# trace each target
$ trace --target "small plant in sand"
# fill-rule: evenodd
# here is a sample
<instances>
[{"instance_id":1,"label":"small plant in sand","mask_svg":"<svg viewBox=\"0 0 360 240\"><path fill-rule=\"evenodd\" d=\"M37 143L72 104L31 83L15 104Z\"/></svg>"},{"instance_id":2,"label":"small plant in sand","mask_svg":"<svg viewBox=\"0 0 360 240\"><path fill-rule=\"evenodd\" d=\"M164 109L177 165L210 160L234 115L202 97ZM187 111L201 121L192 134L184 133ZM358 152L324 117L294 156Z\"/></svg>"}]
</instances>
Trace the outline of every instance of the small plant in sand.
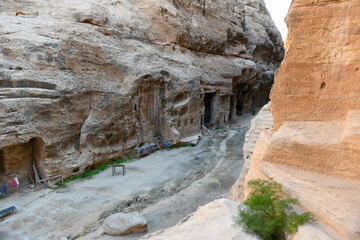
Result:
<instances>
[{"instance_id":1,"label":"small plant in sand","mask_svg":"<svg viewBox=\"0 0 360 240\"><path fill-rule=\"evenodd\" d=\"M237 224L244 226L246 232L256 234L265 240L272 240L285 239L284 233L292 234L297 232L299 226L303 224L311 218L313 214L309 212L298 214L292 210L293 208L293 204L297 203L297 199L286 199L281 194L281 185L275 182L257 179L249 181L248 186L251 191L247 199L243 203L248 207L239 207L238 217L235 220Z\"/></svg>"}]
</instances>

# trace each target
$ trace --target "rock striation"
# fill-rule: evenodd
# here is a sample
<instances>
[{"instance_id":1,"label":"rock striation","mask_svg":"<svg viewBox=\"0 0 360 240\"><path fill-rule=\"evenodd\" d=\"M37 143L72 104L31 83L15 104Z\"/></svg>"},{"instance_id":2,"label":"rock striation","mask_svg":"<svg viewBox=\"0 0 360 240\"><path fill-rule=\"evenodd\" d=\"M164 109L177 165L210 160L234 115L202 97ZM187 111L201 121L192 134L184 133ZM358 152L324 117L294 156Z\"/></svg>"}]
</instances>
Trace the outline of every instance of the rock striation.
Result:
<instances>
[{"instance_id":1,"label":"rock striation","mask_svg":"<svg viewBox=\"0 0 360 240\"><path fill-rule=\"evenodd\" d=\"M76 0L69 2L34 0L20 1L2 0L0 7L0 182L17 175L22 182L29 181L27 172L32 173L32 163L36 164L41 178L61 175L68 177L107 161L128 155L137 146L154 141L154 137L170 138L175 142L200 133L203 125L214 126L225 124L234 116L248 112L266 103L273 80L273 76L283 57L282 40L269 15L262 0L241 1L237 0L216 1L164 0L137 1L123 0L94 0L84 1Z\"/></svg>"},{"instance_id":2,"label":"rock striation","mask_svg":"<svg viewBox=\"0 0 360 240\"><path fill-rule=\"evenodd\" d=\"M360 239L360 209L360 164L359 160L360 148L360 86L358 82L360 75L360 55L359 46L360 34L357 29L360 24L358 13L360 9L360 1L331 1L293 0L286 21L289 28L288 46L284 60L275 77L275 83L271 91L271 109L274 119L274 129L262 131L258 138L245 181L258 178L275 180L283 185L284 192L291 197L299 199L301 207L314 213L315 217L335 232L323 239ZM303 232L297 239L313 235Z\"/></svg>"},{"instance_id":3,"label":"rock striation","mask_svg":"<svg viewBox=\"0 0 360 240\"><path fill-rule=\"evenodd\" d=\"M360 102L360 86L358 82L360 74L359 57L359 32L358 28L360 20L358 17L359 1L353 0L348 1L328 0L294 0L285 21L289 29L287 43L287 50L285 58L276 76L276 80L271 92L272 108L274 119L275 129L279 129L285 121L346 121L349 110L358 109Z\"/></svg>"}]
</instances>

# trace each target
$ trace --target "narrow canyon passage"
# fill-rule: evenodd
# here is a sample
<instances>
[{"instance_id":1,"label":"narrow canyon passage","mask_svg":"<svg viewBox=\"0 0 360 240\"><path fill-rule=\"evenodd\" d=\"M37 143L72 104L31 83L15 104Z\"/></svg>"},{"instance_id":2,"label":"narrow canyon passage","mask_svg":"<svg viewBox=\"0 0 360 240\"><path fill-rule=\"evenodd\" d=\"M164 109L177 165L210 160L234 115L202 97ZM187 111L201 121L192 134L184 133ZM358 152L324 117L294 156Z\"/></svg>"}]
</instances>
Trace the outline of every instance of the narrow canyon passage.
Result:
<instances>
[{"instance_id":1,"label":"narrow canyon passage","mask_svg":"<svg viewBox=\"0 0 360 240\"><path fill-rule=\"evenodd\" d=\"M240 173L242 166L242 146L244 142L244 137L253 116L244 116L234 123L227 129L214 130L211 136L204 137L197 146L170 150L162 150L141 159L126 163L127 172L125 176L119 175L111 176L111 170L108 169L88 180L69 183L66 188L56 189L41 189L33 191L26 190L19 194L14 194L3 200L4 205L17 205L18 213L11 216L4 221L0 223L0 239L59 239L64 236L70 239L114 239L116 238L102 234L102 222L104 218L115 212L137 212L147 217L149 233L154 231L172 226L187 215L196 210L199 205L203 205L215 199L227 196L231 186L236 180ZM115 239L138 239L141 235L120 236Z\"/></svg>"}]
</instances>

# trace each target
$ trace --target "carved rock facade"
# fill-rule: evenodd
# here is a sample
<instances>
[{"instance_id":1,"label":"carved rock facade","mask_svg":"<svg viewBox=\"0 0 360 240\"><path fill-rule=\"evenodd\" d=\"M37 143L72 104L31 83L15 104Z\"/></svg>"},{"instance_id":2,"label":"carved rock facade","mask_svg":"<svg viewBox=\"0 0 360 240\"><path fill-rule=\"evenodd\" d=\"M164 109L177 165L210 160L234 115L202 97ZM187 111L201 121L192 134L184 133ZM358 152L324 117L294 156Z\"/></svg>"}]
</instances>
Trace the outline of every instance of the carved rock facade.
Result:
<instances>
[{"instance_id":1,"label":"carved rock facade","mask_svg":"<svg viewBox=\"0 0 360 240\"><path fill-rule=\"evenodd\" d=\"M176 141L200 133L203 125L215 126L228 123L230 117L247 112L266 103L273 80L273 76L283 57L282 40L269 15L262 0L242 1L235 0L217 1L167 0L133 1L127 0L85 1L75 0L68 4L57 1L49 2L39 0L15 1L5 0L0 3L0 119L0 181L16 175L23 181L28 181L27 172L32 174L31 165L35 162L42 178L61 174L67 177L91 168L101 163L129 154L135 147L147 142L154 142L154 137L167 137Z\"/></svg>"}]
</instances>

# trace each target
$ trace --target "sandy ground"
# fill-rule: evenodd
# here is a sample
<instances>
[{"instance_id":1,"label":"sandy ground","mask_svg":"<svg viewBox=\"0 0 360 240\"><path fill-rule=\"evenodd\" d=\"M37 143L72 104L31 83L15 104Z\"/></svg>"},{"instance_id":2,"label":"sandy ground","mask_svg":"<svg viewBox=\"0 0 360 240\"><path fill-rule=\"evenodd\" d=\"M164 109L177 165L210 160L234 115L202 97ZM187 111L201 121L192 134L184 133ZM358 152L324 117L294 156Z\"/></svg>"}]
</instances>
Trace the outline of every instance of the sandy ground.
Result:
<instances>
[{"instance_id":1,"label":"sandy ground","mask_svg":"<svg viewBox=\"0 0 360 240\"><path fill-rule=\"evenodd\" d=\"M71 239L97 239L108 240L117 239L124 240L137 239L145 234L136 234L120 237L113 237L103 234L101 225L105 217L115 212L136 213L144 215L148 222L148 233L175 225L180 220L190 213L195 211L199 205L203 205L217 198L226 197L232 185L240 174L242 166L242 147L246 131L253 116L246 116L231 125L229 129L222 129L214 131L211 136L204 137L196 147L191 147L169 150L158 151L151 155L132 162L126 163L126 175L119 174L112 177L110 168L88 180L69 183L66 188L54 189L45 188L34 190L24 190L20 193L10 195L0 201L0 209L15 205L19 211L0 222L0 239L19 240L39 240L60 239L64 237Z\"/></svg>"}]
</instances>

